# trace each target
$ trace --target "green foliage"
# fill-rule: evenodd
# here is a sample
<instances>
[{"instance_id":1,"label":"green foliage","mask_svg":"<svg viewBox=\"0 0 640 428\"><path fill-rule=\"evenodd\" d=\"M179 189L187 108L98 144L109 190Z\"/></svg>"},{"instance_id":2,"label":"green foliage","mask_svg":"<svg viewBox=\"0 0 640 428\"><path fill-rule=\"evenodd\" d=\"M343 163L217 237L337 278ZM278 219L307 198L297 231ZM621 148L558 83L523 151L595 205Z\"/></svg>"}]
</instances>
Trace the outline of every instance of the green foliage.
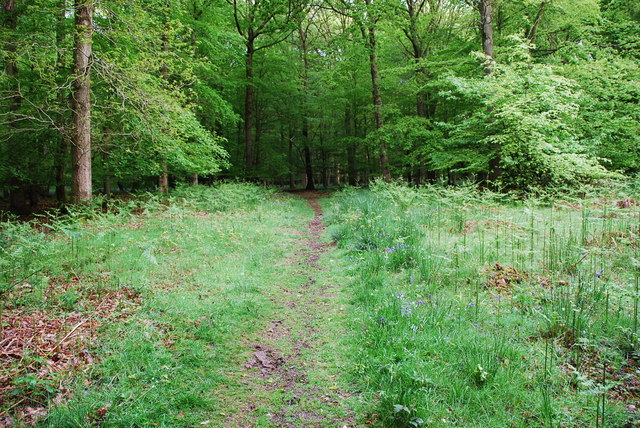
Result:
<instances>
[{"instance_id":1,"label":"green foliage","mask_svg":"<svg viewBox=\"0 0 640 428\"><path fill-rule=\"evenodd\" d=\"M450 89L440 95L458 102L464 100L468 106L472 101L481 102L474 110L462 110L458 123L449 129L450 140L457 149L448 154L449 160L442 163L451 166L459 165L458 170L494 174L507 188L528 189L538 186L554 186L590 182L614 176L599 163L592 145L584 142L581 131L586 125L580 113L581 92L577 83L557 74L551 66L533 64L528 56L528 48L526 44L514 46L509 57L515 62L511 64L499 64L494 74L488 78L471 80L451 76L443 81L443 86Z\"/></svg>"},{"instance_id":2,"label":"green foliage","mask_svg":"<svg viewBox=\"0 0 640 428\"><path fill-rule=\"evenodd\" d=\"M471 178L492 183L497 188L531 189L594 182L618 173L631 174L638 172L638 51L640 24L637 5L631 0L522 0L494 3L493 20L496 64L492 76L485 77L477 27L478 11L469 2L419 1L386 2L382 1L315 4L303 1L231 2L192 0L171 3L109 0L98 5L95 20L93 75L93 129L95 182L110 181L124 188L146 186L165 170L179 181L188 181L193 175L259 178L271 183L300 182L302 174L312 170L315 181L362 183L380 173L378 148L386 143L392 173L419 183L444 179L455 184ZM71 89L70 72L73 50L73 15L70 6L54 0L42 0L21 6L2 20L0 60L6 67L0 78L0 138L7 142L0 150L0 188L5 191L45 192L55 185L69 184L69 147L71 113L67 102ZM374 30L384 119L381 130L374 122L371 89L369 29ZM244 145L245 88L253 86L255 102L252 116L256 166L245 172ZM252 77L246 75L247 43L255 48ZM306 52L300 52L303 36Z\"/></svg>"},{"instance_id":3,"label":"green foliage","mask_svg":"<svg viewBox=\"0 0 640 428\"><path fill-rule=\"evenodd\" d=\"M96 305L111 303L109 297L131 290L141 293L142 308L135 318L122 323L131 313L131 302L121 301L109 311L100 311L101 328L85 340L83 349L96 359L87 377L75 372L73 387L69 374L63 379L55 373L39 372L54 356L37 351L21 355L11 384L13 392L0 405L3 411L19 401L39 403L53 398L62 382L65 388L75 388L74 399L53 412L49 424L69 427L77 417L82 421L93 418L99 409L110 406L107 424L135 423L143 425L172 415L172 420L182 424L177 412L184 411L195 424L215 400L202 393L221 383L226 375L221 367L235 357L236 348L220 354L218 344L228 341L240 325L254 326L268 299L256 301L257 293L248 291L246 277L261 285L261 278L280 281L282 274L276 263L291 243L274 239L271 228L290 226L300 208L285 197L274 198L270 190L243 183L226 183L215 187L184 187L169 197L152 194L124 200L113 199L103 208L102 203L79 207L68 215L48 218L36 223L5 221L0 224L0 270L3 287L0 291L0 316L44 311L48 319L63 319L70 313L87 321L96 315ZM168 334L176 345L170 349L163 344ZM163 325L180 322L169 331ZM58 333L59 341L68 331L39 333ZM92 384L89 392L84 380ZM96 332L101 341L94 342Z\"/></svg>"},{"instance_id":4,"label":"green foliage","mask_svg":"<svg viewBox=\"0 0 640 428\"><path fill-rule=\"evenodd\" d=\"M174 201L178 201L183 204L205 212L231 211L238 209L249 209L275 199L275 195L272 190L261 188L249 183L235 182L218 184L213 191L210 187L200 186L183 186L172 192L170 200Z\"/></svg>"},{"instance_id":5,"label":"green foliage","mask_svg":"<svg viewBox=\"0 0 640 428\"><path fill-rule=\"evenodd\" d=\"M611 169L628 173L636 173L640 166L638 147L640 135L640 122L636 119L640 113L640 109L635 101L640 94L637 85L630 83L640 78L640 68L635 60L615 58L606 55L599 59L579 63L567 69L567 74L582 83L581 103L584 122L583 128L586 141L603 161L603 165Z\"/></svg>"},{"instance_id":6,"label":"green foliage","mask_svg":"<svg viewBox=\"0 0 640 428\"><path fill-rule=\"evenodd\" d=\"M368 135L368 142L374 147L378 147L381 141L386 142L388 146L395 154L394 159L399 165L396 170L398 175L402 176L412 169L426 164L432 170L446 169L444 165L439 163L437 154L443 151L443 132L439 129L428 119L416 117L402 117L396 122L384 126Z\"/></svg>"},{"instance_id":7,"label":"green foliage","mask_svg":"<svg viewBox=\"0 0 640 428\"><path fill-rule=\"evenodd\" d=\"M113 1L101 3L96 10L93 43L92 82L93 104L92 108L93 160L96 182L106 177L125 183L138 182L160 173L166 163L169 172L179 178L190 177L194 174L214 175L227 165L227 153L222 149L223 137L215 133L219 123L233 121L235 116L216 90L216 81L199 78L212 69L209 63L197 54L197 46L191 36L195 30L188 26L194 23L181 14L186 6ZM0 136L7 143L0 152L0 187L3 191L19 189L34 184L47 191L50 186L67 184L67 175L58 178L56 170L70 171L69 146L71 127L68 100L71 88L71 67L73 51L73 12L66 2L43 0L15 11L16 19L7 32L3 27L1 62L14 62L17 72L0 74L2 116ZM206 17L213 20L220 11L216 11Z\"/></svg>"},{"instance_id":8,"label":"green foliage","mask_svg":"<svg viewBox=\"0 0 640 428\"><path fill-rule=\"evenodd\" d=\"M349 276L356 324L350 340L359 345L353 356L352 376L370 398L371 414L378 415L383 426L407 426L453 424L464 426L552 426L566 424L590 424L597 412L608 424L623 425L636 419L626 409L627 401L605 393L605 417L601 413L603 392L626 386L625 367L635 358L630 333L636 323L637 268L631 267L627 259L638 251L633 241L639 208L617 203L619 198L633 195L601 190L598 199L573 199L565 201L560 193L551 207L533 200L517 203L490 192L482 193L476 188L412 188L396 183L377 183L369 191L345 190L332 197L333 206L327 217L331 232L343 251L343 268ZM384 248L399 237L412 241L411 263L391 264ZM602 378L603 363L608 367Z\"/></svg>"}]
</instances>

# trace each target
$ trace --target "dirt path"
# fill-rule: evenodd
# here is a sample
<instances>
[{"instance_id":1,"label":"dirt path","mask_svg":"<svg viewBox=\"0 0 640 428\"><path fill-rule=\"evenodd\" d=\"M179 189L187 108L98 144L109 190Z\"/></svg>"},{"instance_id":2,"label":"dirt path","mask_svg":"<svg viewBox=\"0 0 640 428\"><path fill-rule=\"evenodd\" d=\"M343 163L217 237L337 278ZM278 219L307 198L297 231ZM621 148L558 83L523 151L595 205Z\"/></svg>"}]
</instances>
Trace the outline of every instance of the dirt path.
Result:
<instances>
[{"instance_id":1,"label":"dirt path","mask_svg":"<svg viewBox=\"0 0 640 428\"><path fill-rule=\"evenodd\" d=\"M295 285L283 285L270 297L277 307L267 329L259 333L255 339L247 342L252 352L244 367L243 383L247 391L247 399L228 420L228 426L254 427L259 426L292 427L354 427L354 416L344 406L349 394L336 386L337 368L325 348L329 339L323 325L342 310L334 293L339 291L325 280L319 281L317 277L324 269L319 263L324 254L329 251L331 245L321 240L325 227L322 217L322 209L318 202L321 194L314 192L304 192L297 195L306 200L314 212L314 216L308 224L306 232L300 236L296 251L284 263L296 278Z\"/></svg>"}]
</instances>

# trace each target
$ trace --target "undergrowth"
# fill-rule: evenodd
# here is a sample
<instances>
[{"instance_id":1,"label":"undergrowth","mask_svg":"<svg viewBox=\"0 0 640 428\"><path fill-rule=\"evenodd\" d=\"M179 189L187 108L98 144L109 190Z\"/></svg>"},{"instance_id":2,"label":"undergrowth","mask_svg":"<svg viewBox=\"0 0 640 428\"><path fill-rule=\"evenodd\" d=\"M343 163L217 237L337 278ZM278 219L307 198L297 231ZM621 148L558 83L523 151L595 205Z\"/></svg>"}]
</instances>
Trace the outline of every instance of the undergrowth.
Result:
<instances>
[{"instance_id":1,"label":"undergrowth","mask_svg":"<svg viewBox=\"0 0 640 428\"><path fill-rule=\"evenodd\" d=\"M369 191L347 189L333 197L327 218L332 235L343 252L346 272L354 278L351 284L354 314L361 329L353 333L359 349L353 357L353 375L375 406L370 410L383 426L607 426L636 426L640 421L636 408L639 392L640 345L638 333L638 301L640 210L635 199L620 193L606 198L600 193L591 198L548 196L526 199L469 188L410 188L400 184L376 182Z\"/></svg>"},{"instance_id":2,"label":"undergrowth","mask_svg":"<svg viewBox=\"0 0 640 428\"><path fill-rule=\"evenodd\" d=\"M249 328L268 305L258 292L260 281L273 274L275 262L287 248L270 230L289 226L299 205L264 188L242 183L228 183L214 187L179 188L169 196L148 194L126 199L100 200L89 206L70 207L67 215L48 215L31 222L7 221L0 224L0 259L3 354L0 401L0 423L40 423L46 426L147 426L152 423L168 426L187 426L202 423L219 401L213 389L225 379L222 369L236 354L232 339L240 328Z\"/></svg>"}]
</instances>

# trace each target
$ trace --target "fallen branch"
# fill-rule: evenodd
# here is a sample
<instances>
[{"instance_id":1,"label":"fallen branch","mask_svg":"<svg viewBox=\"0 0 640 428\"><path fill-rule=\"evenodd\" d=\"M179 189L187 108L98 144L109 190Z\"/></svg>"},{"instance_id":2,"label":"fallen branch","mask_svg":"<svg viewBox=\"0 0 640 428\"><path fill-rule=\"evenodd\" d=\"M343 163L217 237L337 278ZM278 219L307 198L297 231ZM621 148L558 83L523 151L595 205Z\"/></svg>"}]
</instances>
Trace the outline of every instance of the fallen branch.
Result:
<instances>
[{"instance_id":1,"label":"fallen branch","mask_svg":"<svg viewBox=\"0 0 640 428\"><path fill-rule=\"evenodd\" d=\"M61 344L65 342L78 328L88 320L92 318L88 318L81 321L66 335L57 343L52 352L53 352L57 351Z\"/></svg>"},{"instance_id":2,"label":"fallen branch","mask_svg":"<svg viewBox=\"0 0 640 428\"><path fill-rule=\"evenodd\" d=\"M23 402L28 398L26 397L23 398L12 405L6 409L1 412L0 411L0 415L7 415L9 411L17 406Z\"/></svg>"}]
</instances>

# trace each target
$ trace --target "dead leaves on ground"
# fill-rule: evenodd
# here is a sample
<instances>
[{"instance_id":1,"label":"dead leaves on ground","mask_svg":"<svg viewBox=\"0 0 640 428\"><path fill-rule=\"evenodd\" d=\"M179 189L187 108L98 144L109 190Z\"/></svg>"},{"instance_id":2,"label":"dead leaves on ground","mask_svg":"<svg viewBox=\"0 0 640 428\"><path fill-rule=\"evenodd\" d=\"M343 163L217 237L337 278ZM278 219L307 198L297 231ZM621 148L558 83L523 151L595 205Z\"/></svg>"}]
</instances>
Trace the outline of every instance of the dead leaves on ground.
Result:
<instances>
[{"instance_id":1,"label":"dead leaves on ground","mask_svg":"<svg viewBox=\"0 0 640 428\"><path fill-rule=\"evenodd\" d=\"M98 329L105 324L124 318L135 311L140 301L139 291L127 288L122 288L106 294L89 293L86 297L87 303L85 311L62 314L52 314L42 310L28 312L21 309L5 310L2 319L2 329L0 333L0 426L12 426L13 419L7 415L14 413L22 423L31 424L46 414L45 407L39 404L46 395L57 394L55 401L61 402L67 392L67 383L71 373L87 370L95 361L92 349L92 343Z\"/></svg>"}]
</instances>

